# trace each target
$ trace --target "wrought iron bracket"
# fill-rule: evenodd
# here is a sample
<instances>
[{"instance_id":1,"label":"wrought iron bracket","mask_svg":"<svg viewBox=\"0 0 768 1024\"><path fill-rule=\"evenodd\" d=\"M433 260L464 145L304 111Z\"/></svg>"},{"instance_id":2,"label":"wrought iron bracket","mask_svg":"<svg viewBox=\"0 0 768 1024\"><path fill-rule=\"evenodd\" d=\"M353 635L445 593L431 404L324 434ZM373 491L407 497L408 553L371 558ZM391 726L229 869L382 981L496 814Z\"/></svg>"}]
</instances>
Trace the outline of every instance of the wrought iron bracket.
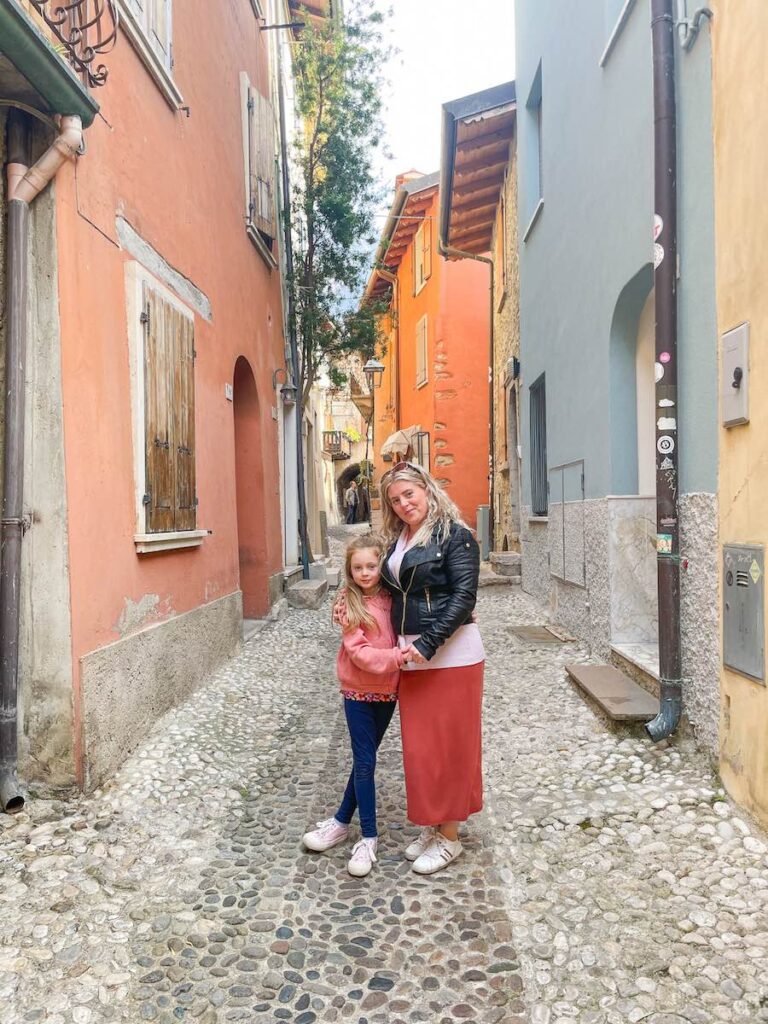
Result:
<instances>
[{"instance_id":1,"label":"wrought iron bracket","mask_svg":"<svg viewBox=\"0 0 768 1024\"><path fill-rule=\"evenodd\" d=\"M68 61L82 76L87 85L92 88L103 86L108 78L108 68L102 63L97 63L97 58L111 50L117 41L119 15L116 0L31 0L32 5L65 49Z\"/></svg>"}]
</instances>

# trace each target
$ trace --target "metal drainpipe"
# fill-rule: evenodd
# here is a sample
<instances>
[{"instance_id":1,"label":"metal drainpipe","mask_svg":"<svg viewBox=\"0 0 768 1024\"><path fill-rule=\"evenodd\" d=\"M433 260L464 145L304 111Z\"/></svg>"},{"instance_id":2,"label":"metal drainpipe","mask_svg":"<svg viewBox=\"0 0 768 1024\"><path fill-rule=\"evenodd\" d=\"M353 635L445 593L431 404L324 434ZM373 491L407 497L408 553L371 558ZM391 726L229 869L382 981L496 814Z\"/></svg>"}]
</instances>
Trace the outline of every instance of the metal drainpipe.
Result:
<instances>
[{"instance_id":1,"label":"metal drainpipe","mask_svg":"<svg viewBox=\"0 0 768 1024\"><path fill-rule=\"evenodd\" d=\"M487 264L490 269L490 285L489 300L490 320L489 324L490 338L490 359L488 388L489 392L489 453L490 457L489 474L489 540L490 550L494 550L495 526L494 491L496 457L495 444L494 415L494 395L495 337L494 324L495 304L494 300L495 290L495 271L494 262L492 258L470 253L445 244L440 236L438 242L438 252L445 257L454 256L458 258L466 258Z\"/></svg>"},{"instance_id":2,"label":"metal drainpipe","mask_svg":"<svg viewBox=\"0 0 768 1024\"><path fill-rule=\"evenodd\" d=\"M23 808L25 800L18 783L18 649L20 602L20 576L23 523L24 386L25 374L27 321L29 203L11 198L8 204L7 270L7 307L5 441L1 535L2 539L2 566L0 570L0 805L5 813L17 813ZM31 161L29 122L20 112L10 111L8 125L8 164L27 169Z\"/></svg>"},{"instance_id":3,"label":"metal drainpipe","mask_svg":"<svg viewBox=\"0 0 768 1024\"><path fill-rule=\"evenodd\" d=\"M677 376L677 184L675 66L675 39L672 0L652 0L652 34L653 44L655 205L655 298L657 375L663 374L656 384L657 442L656 456L658 609L659 623L660 707L658 715L645 726L650 738L657 742L675 733L680 720L682 705L682 669L680 623L679 491L679 419ZM663 419L669 425L659 427Z\"/></svg>"},{"instance_id":4,"label":"metal drainpipe","mask_svg":"<svg viewBox=\"0 0 768 1024\"><path fill-rule=\"evenodd\" d=\"M277 70L283 203L284 244L285 248L286 267L289 283L287 291L289 340L295 385L297 390L296 405L296 441L297 483L299 510L299 531L303 579L309 579L309 546L306 499L304 478L303 435L303 411L304 407L300 373L296 324L295 305L293 296L294 272L292 233L290 180L288 160L285 106L282 71L282 47L277 43Z\"/></svg>"},{"instance_id":5,"label":"metal drainpipe","mask_svg":"<svg viewBox=\"0 0 768 1024\"><path fill-rule=\"evenodd\" d=\"M377 266L376 272L381 278L392 285L395 311L395 357L393 363L393 371L395 386L395 430L400 430L400 379L399 375L400 353L400 329L399 322L400 300L400 291L399 278L394 274Z\"/></svg>"}]
</instances>

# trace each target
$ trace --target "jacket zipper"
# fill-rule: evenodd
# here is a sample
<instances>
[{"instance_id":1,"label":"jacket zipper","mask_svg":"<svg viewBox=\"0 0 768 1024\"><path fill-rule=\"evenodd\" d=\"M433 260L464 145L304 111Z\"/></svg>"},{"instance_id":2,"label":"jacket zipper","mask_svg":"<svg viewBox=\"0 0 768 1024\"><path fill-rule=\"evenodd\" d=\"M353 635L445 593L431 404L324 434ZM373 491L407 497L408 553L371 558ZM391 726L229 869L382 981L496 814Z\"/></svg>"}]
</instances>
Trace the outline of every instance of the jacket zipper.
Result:
<instances>
[{"instance_id":1,"label":"jacket zipper","mask_svg":"<svg viewBox=\"0 0 768 1024\"><path fill-rule=\"evenodd\" d=\"M428 611L431 615L431 607L430 592L428 587L426 588L425 589L426 599L428 610Z\"/></svg>"},{"instance_id":2,"label":"jacket zipper","mask_svg":"<svg viewBox=\"0 0 768 1024\"><path fill-rule=\"evenodd\" d=\"M401 629L400 634L404 636L405 634L404 628L407 604L407 596L413 582L417 566L414 566L412 573L410 582L407 589L403 591L403 609L401 621Z\"/></svg>"}]
</instances>

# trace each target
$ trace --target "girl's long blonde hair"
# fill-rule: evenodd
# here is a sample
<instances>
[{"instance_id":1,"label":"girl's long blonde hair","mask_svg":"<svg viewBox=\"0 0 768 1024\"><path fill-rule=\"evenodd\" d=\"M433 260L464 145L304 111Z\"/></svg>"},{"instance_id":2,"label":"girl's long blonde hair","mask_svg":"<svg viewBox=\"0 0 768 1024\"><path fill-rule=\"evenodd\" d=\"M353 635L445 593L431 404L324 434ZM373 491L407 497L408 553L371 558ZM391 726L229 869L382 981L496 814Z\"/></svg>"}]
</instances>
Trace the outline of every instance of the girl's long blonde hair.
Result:
<instances>
[{"instance_id":1,"label":"girl's long blonde hair","mask_svg":"<svg viewBox=\"0 0 768 1024\"><path fill-rule=\"evenodd\" d=\"M383 517L385 537L390 543L400 535L405 524L399 518L392 508L388 493L390 487L395 483L405 481L412 482L426 491L428 506L427 516L415 535L414 542L418 544L425 544L436 531L438 544L447 537L452 523L466 526L456 505L428 471L422 467L412 463L399 463L384 475L381 481L381 493L383 500Z\"/></svg>"},{"instance_id":2,"label":"girl's long blonde hair","mask_svg":"<svg viewBox=\"0 0 768 1024\"><path fill-rule=\"evenodd\" d=\"M365 607L363 592L354 581L351 569L352 558L355 553L364 549L371 549L377 551L380 566L384 556L385 546L381 537L374 533L368 533L357 537L350 542L346 550L345 565L346 611L347 624L344 629L354 629L362 627L377 628L376 620Z\"/></svg>"}]
</instances>

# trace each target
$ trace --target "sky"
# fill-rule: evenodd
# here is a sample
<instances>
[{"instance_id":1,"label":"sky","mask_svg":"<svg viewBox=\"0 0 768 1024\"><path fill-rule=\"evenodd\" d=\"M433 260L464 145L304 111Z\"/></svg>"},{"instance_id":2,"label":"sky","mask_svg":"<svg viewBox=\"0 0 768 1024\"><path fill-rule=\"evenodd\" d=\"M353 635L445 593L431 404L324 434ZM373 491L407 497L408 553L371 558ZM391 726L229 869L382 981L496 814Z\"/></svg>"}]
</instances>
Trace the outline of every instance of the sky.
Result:
<instances>
[{"instance_id":1,"label":"sky","mask_svg":"<svg viewBox=\"0 0 768 1024\"><path fill-rule=\"evenodd\" d=\"M385 100L386 141L394 159L381 161L381 176L394 187L395 174L414 168L426 174L438 170L440 154L441 108L443 103L512 80L515 76L514 25L514 0L399 0L387 0L393 12L390 20L392 44L400 51L391 60L387 75L390 82Z\"/></svg>"}]
</instances>

